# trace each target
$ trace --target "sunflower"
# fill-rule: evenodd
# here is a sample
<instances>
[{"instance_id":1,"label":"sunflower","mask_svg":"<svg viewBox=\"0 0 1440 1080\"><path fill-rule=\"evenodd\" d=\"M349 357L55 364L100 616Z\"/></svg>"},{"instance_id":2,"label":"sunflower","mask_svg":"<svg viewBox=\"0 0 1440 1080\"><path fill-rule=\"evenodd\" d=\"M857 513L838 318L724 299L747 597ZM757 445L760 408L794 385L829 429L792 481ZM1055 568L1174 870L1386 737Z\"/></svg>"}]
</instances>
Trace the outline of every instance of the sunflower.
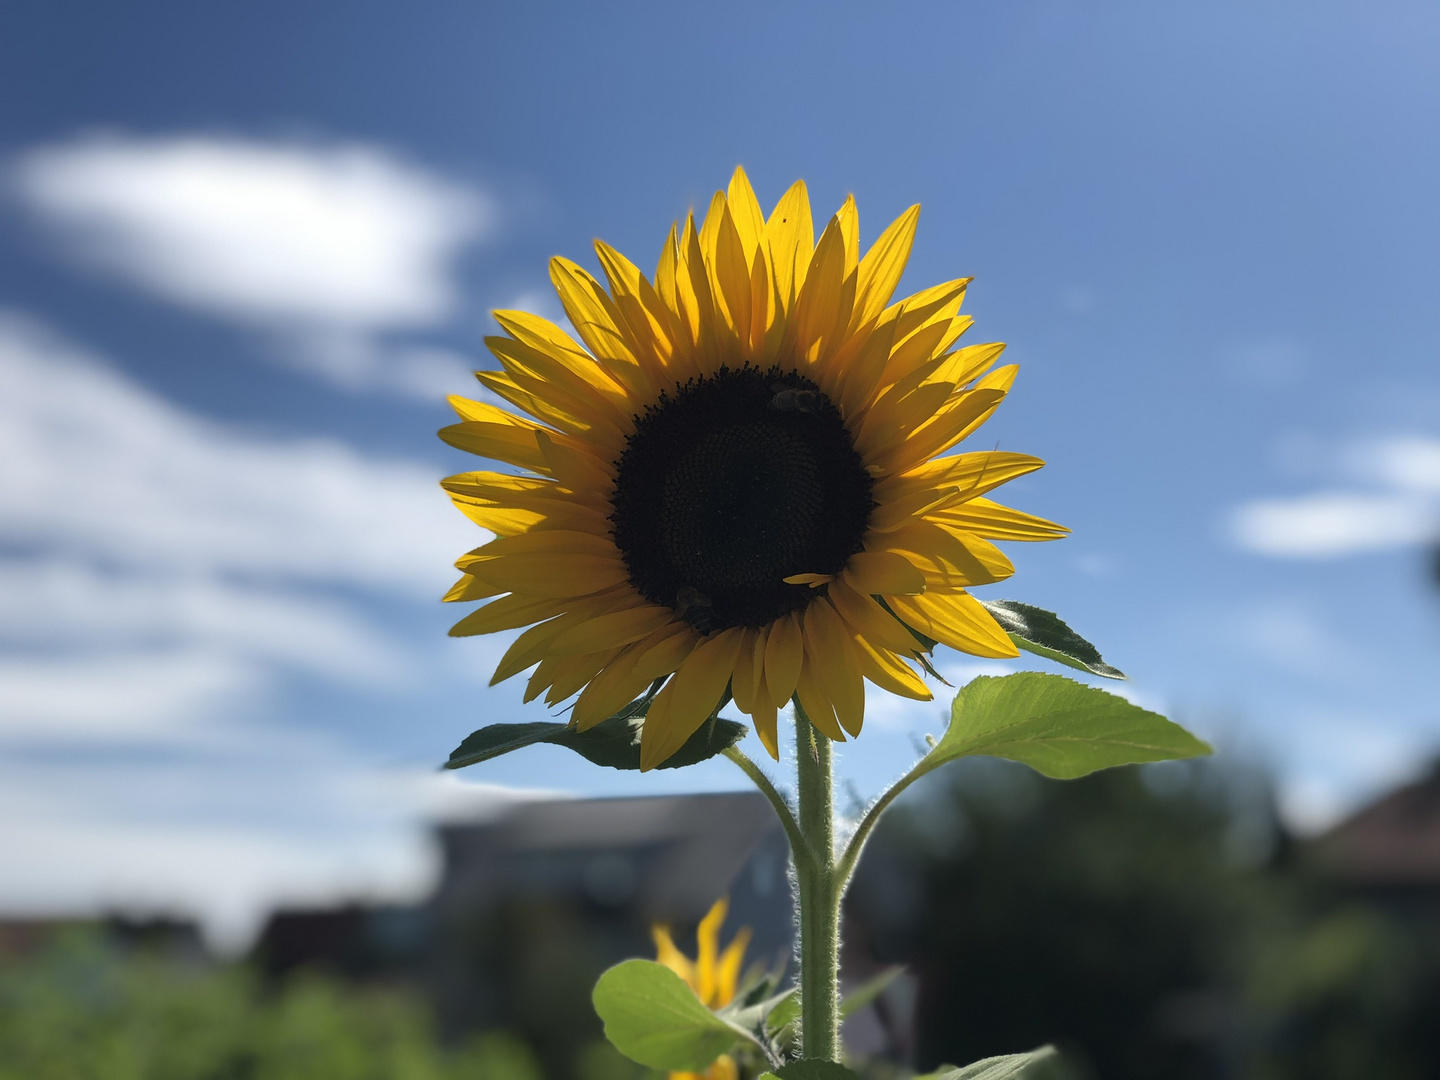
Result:
<instances>
[{"instance_id":1,"label":"sunflower","mask_svg":"<svg viewBox=\"0 0 1440 1080\"><path fill-rule=\"evenodd\" d=\"M688 984L703 1004L712 1009L719 1009L730 1004L736 995L741 966L751 935L749 927L741 928L722 952L719 947L719 932L728 911L728 899L721 897L711 908L697 926L697 956L692 962L675 944L668 927L656 925L651 928L656 950L657 961L672 970ZM722 1055L703 1073L670 1072L669 1080L736 1080L739 1070L730 1055Z\"/></svg>"},{"instance_id":2,"label":"sunflower","mask_svg":"<svg viewBox=\"0 0 1440 1080\"><path fill-rule=\"evenodd\" d=\"M534 667L524 697L558 705L575 695L572 722L583 730L612 715L663 679L642 727L641 768L663 764L729 695L777 757L777 712L795 697L816 729L837 742L860 733L867 681L910 699L933 697L915 669L935 642L980 657L1013 657L1017 648L969 589L1011 576L1014 566L991 540L1053 540L1067 529L987 499L989 491L1044 464L1035 457L1000 450L947 454L982 424L1005 397L1017 369L996 366L1003 344L955 345L972 320L958 313L969 279L955 279L891 303L911 248L919 207L902 214L861 257L854 199L849 197L815 242L806 187L797 181L766 219L742 169L696 227L693 215L666 237L653 281L615 249L596 241L606 286L567 258L551 260L551 278L580 343L546 319L519 310L493 313L505 335L486 339L503 370L476 373L483 386L512 407L452 397L461 421L439 433L452 445L515 469L464 473L443 481L457 507L496 538L461 557L448 601L490 600L451 630L457 637L526 627L499 662L492 684Z\"/></svg>"}]
</instances>

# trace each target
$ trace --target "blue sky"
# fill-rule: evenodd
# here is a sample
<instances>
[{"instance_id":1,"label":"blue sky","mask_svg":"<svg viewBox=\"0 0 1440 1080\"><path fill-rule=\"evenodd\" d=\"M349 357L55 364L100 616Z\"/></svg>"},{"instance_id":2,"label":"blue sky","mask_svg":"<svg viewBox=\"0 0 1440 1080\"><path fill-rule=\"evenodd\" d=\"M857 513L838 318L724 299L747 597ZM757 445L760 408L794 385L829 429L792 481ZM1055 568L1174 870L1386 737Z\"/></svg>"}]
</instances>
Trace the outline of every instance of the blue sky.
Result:
<instances>
[{"instance_id":1,"label":"blue sky","mask_svg":"<svg viewBox=\"0 0 1440 1080\"><path fill-rule=\"evenodd\" d=\"M1383 786L1423 769L1439 743L1440 595L1426 589L1422 544L1440 519L1440 53L1440 12L1427 3L1150 3L601 5L48 3L9 6L0 20L0 596L0 911L83 910L107 903L197 910L224 940L239 940L268 902L420 891L433 867L418 823L435 814L478 812L512 787L606 794L739 786L727 763L644 777L599 771L545 748L454 777L432 772L458 739L482 723L535 717L516 684L484 685L504 642L446 639L449 561L479 540L433 484L470 463L435 440L447 392L469 392L494 306L556 314L545 259L558 252L589 262L592 236L651 264L667 227L744 165L766 203L804 176L820 217L854 192L867 239L914 201L925 207L905 287L971 274L971 340L1005 340L1022 378L982 440L1047 458L1047 469L1014 485L1011 501L1075 529L1063 543L1011 547L1018 576L988 592L1056 608L1135 678L1123 690L1188 722L1235 759L1273 767L1291 818L1314 828ZM875 700L860 746L840 761L862 795L901 769L940 710ZM949 659L952 681L995 666Z\"/></svg>"}]
</instances>

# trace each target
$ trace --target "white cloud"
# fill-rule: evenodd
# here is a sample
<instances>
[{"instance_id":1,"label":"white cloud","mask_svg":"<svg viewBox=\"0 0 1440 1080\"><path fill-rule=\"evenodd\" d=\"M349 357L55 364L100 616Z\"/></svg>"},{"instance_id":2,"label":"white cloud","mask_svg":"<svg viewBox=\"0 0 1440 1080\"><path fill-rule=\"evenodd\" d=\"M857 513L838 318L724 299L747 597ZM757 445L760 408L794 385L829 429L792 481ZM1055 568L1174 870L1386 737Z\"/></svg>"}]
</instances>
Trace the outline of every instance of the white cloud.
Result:
<instances>
[{"instance_id":1,"label":"white cloud","mask_svg":"<svg viewBox=\"0 0 1440 1080\"><path fill-rule=\"evenodd\" d=\"M182 743L197 737L197 720L212 720L221 703L253 690L257 672L240 657L192 647L148 652L113 652L75 656L10 656L0 660L0 740L66 744L77 740Z\"/></svg>"},{"instance_id":2,"label":"white cloud","mask_svg":"<svg viewBox=\"0 0 1440 1080\"><path fill-rule=\"evenodd\" d=\"M453 651L410 651L365 610L367 595L394 610L433 604L453 579L452 558L487 537L450 508L431 466L370 455L333 441L265 437L188 413L133 382L108 364L19 315L0 313L0 596L0 902L4 912L93 911L116 907L200 914L222 945L241 945L274 902L328 903L347 896L415 897L424 892L435 866L419 830L425 816L470 814L508 795L417 769L374 764L284 709L284 680L294 673L355 688L457 687ZM473 666L504 644L489 641L465 653Z\"/></svg>"},{"instance_id":3,"label":"white cloud","mask_svg":"<svg viewBox=\"0 0 1440 1080\"><path fill-rule=\"evenodd\" d=\"M428 892L438 868L435 850L423 842L418 819L439 815L471 820L497 813L516 799L534 795L415 770L375 768L331 750L328 770L313 768L314 752L286 759L293 745L282 740L277 754L267 757L250 752L240 761L190 762L186 768L140 763L0 764L0 814L8 824L0 837L0 859L7 871L0 883L0 903L7 913L71 911L79 914L118 909L200 916L215 944L230 950L246 946L272 905L332 904L344 898L415 901Z\"/></svg>"},{"instance_id":4,"label":"white cloud","mask_svg":"<svg viewBox=\"0 0 1440 1080\"><path fill-rule=\"evenodd\" d=\"M100 361L17 316L0 313L0 455L7 463L0 475L0 542L46 546L55 552L170 572L231 572L352 584L429 597L449 584L447 566L458 553L484 539L450 508L428 466L366 456L335 440L268 440L195 417L151 394Z\"/></svg>"},{"instance_id":5,"label":"white cloud","mask_svg":"<svg viewBox=\"0 0 1440 1080\"><path fill-rule=\"evenodd\" d=\"M1401 436L1369 442L1353 448L1349 456L1352 468L1368 478L1396 489L1430 495L1440 494L1440 439L1421 436Z\"/></svg>"},{"instance_id":6,"label":"white cloud","mask_svg":"<svg viewBox=\"0 0 1440 1080\"><path fill-rule=\"evenodd\" d=\"M222 136L136 137L110 133L34 149L20 158L13 171L12 184L27 207L58 228L76 258L175 305L279 334L281 357L350 389L384 388L427 397L433 391L434 357L379 343L382 333L439 326L457 307L453 267L459 252L486 233L496 213L483 194L435 175L377 146L273 142ZM455 364L450 363L445 385L454 391Z\"/></svg>"},{"instance_id":7,"label":"white cloud","mask_svg":"<svg viewBox=\"0 0 1440 1080\"><path fill-rule=\"evenodd\" d=\"M0 543L10 549L0 560L0 641L9 651L0 669L1 736L8 742L70 742L77 738L192 742L290 671L371 688L404 677L415 663L402 646L364 617L353 601L326 594L338 587L433 603L454 577L448 566L456 554L486 538L449 507L429 466L369 456L332 441L266 439L191 415L128 380L108 365L19 316L0 314L0 453L9 465L0 475Z\"/></svg>"},{"instance_id":8,"label":"white cloud","mask_svg":"<svg viewBox=\"0 0 1440 1080\"><path fill-rule=\"evenodd\" d=\"M1435 515L1426 502L1402 495L1333 491L1288 498L1255 499L1242 504L1231 513L1230 531L1233 541L1244 550L1270 556L1300 558L1330 558L1402 547L1430 538L1435 529Z\"/></svg>"}]
</instances>

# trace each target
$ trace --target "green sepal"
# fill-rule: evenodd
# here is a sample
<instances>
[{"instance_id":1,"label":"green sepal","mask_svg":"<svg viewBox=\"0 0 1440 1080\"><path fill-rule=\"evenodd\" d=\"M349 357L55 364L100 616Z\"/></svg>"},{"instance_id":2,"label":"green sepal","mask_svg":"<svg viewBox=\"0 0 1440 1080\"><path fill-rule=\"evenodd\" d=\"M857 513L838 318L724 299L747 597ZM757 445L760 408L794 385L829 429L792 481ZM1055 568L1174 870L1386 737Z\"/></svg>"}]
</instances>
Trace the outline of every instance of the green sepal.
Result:
<instances>
[{"instance_id":1,"label":"green sepal","mask_svg":"<svg viewBox=\"0 0 1440 1080\"><path fill-rule=\"evenodd\" d=\"M1176 724L1125 699L1065 677L1037 672L1021 672L1002 677L978 676L961 689L952 706L952 719L943 737L920 764L927 770L964 756L989 755L1023 763L1052 778L1074 779L1101 769L1130 764L1197 757L1211 753L1211 747Z\"/></svg>"},{"instance_id":2,"label":"green sepal","mask_svg":"<svg viewBox=\"0 0 1440 1080\"><path fill-rule=\"evenodd\" d=\"M981 601L1017 647L1069 667L1114 679L1127 678L1120 670L1104 662L1097 648L1079 635L1054 613L1015 600Z\"/></svg>"},{"instance_id":3,"label":"green sepal","mask_svg":"<svg viewBox=\"0 0 1440 1080\"><path fill-rule=\"evenodd\" d=\"M644 713L653 697L653 691L613 716L582 732L568 724L556 722L537 722L489 725L472 733L451 754L444 768L457 769L492 759L530 745L545 743L563 746L580 754L594 764L624 770L640 770L640 743ZM663 769L689 766L719 754L742 739L749 730L746 725L712 715L672 756L657 767Z\"/></svg>"},{"instance_id":4,"label":"green sepal","mask_svg":"<svg viewBox=\"0 0 1440 1080\"><path fill-rule=\"evenodd\" d=\"M664 965L648 960L636 959L623 962L603 972L592 994L593 1005L604 1024L605 1037L624 1055L642 1065L666 1071L697 1072L708 1068L720 1055L734 1048L738 1043L755 1041L751 1034L708 1009L681 977Z\"/></svg>"},{"instance_id":5,"label":"green sepal","mask_svg":"<svg viewBox=\"0 0 1440 1080\"><path fill-rule=\"evenodd\" d=\"M1021 1080L1028 1075L1032 1066L1056 1062L1058 1055L1052 1046L1046 1046L1027 1053L986 1058L964 1067L943 1066L938 1070L915 1080Z\"/></svg>"}]
</instances>

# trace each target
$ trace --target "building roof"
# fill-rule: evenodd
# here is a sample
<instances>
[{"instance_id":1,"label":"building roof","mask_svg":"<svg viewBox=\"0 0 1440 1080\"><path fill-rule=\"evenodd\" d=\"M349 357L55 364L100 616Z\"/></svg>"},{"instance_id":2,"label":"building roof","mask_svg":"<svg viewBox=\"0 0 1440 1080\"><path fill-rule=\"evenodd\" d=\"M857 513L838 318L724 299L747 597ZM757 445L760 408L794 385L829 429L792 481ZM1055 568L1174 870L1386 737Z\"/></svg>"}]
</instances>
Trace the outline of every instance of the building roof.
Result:
<instances>
[{"instance_id":1,"label":"building roof","mask_svg":"<svg viewBox=\"0 0 1440 1080\"><path fill-rule=\"evenodd\" d=\"M1364 885L1440 885L1440 766L1423 779L1387 794L1354 814L1317 840L1314 846L1322 863L1339 877Z\"/></svg>"},{"instance_id":2,"label":"building roof","mask_svg":"<svg viewBox=\"0 0 1440 1080\"><path fill-rule=\"evenodd\" d=\"M471 825L444 825L439 831L446 864L440 892L467 894L467 903L492 892L581 893L603 904L623 904L648 921L692 923L731 888L738 872L779 828L771 807L759 793L742 792L698 795L549 801L517 804L500 817ZM784 866L782 861L773 869L783 887Z\"/></svg>"}]
</instances>

